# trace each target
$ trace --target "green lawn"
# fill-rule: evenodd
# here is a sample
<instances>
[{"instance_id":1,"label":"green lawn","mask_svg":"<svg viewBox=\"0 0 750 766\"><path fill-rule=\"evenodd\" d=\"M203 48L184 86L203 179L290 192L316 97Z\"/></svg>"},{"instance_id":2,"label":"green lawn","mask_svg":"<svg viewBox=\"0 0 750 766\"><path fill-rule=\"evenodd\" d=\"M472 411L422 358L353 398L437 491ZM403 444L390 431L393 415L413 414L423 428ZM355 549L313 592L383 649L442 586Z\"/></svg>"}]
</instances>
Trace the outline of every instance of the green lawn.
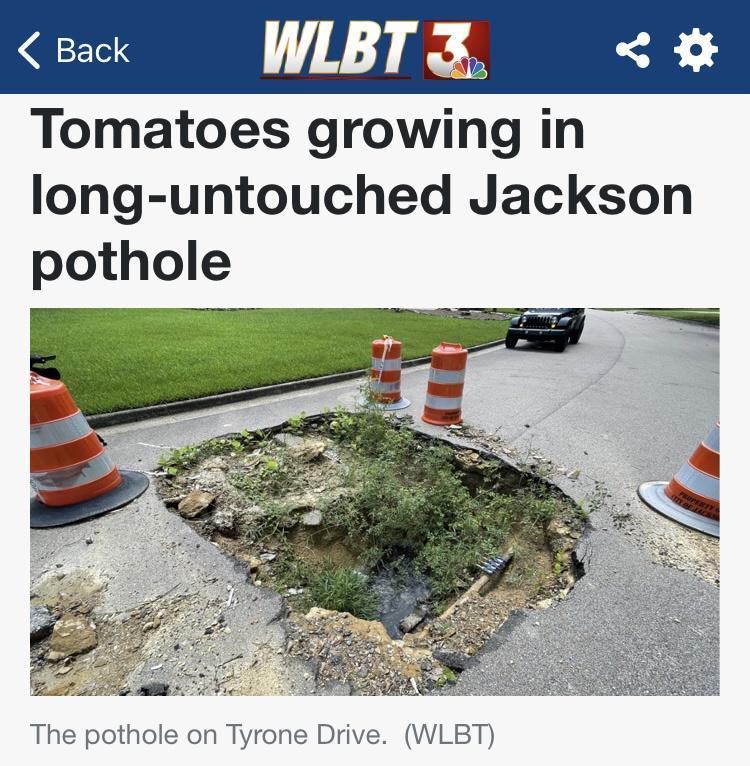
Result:
<instances>
[{"instance_id":1,"label":"green lawn","mask_svg":"<svg viewBox=\"0 0 750 766\"><path fill-rule=\"evenodd\" d=\"M636 313L677 320L686 321L697 321L710 324L720 325L720 313L718 309L714 310L708 309L643 309Z\"/></svg>"},{"instance_id":2,"label":"green lawn","mask_svg":"<svg viewBox=\"0 0 750 766\"><path fill-rule=\"evenodd\" d=\"M613 311L633 311L637 313L652 316L684 321L697 321L709 324L720 325L720 312L719 308L605 308L602 310Z\"/></svg>"},{"instance_id":3,"label":"green lawn","mask_svg":"<svg viewBox=\"0 0 750 766\"><path fill-rule=\"evenodd\" d=\"M441 341L458 342L470 346L505 337L508 322L448 318L376 309L269 309L226 311L179 309L31 309L31 351L40 354L55 354L64 379L83 412L90 414L171 401L369 367L371 340L385 333L404 342L404 359L425 355Z\"/></svg>"}]
</instances>

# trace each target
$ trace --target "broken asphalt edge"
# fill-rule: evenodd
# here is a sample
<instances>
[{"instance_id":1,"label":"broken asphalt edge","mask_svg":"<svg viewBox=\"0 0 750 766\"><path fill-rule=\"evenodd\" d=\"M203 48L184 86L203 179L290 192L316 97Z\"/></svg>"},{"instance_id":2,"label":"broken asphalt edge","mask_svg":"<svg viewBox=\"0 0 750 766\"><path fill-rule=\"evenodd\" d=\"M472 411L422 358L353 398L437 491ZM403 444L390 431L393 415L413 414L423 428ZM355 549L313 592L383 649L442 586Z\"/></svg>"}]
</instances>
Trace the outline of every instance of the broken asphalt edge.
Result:
<instances>
[{"instance_id":1,"label":"broken asphalt edge","mask_svg":"<svg viewBox=\"0 0 750 766\"><path fill-rule=\"evenodd\" d=\"M193 410L202 409L271 396L352 380L365 375L370 369L358 369L328 375L291 381L259 387L240 390L183 400L85 416L92 428L101 428L187 412ZM505 338L470 347L466 350L470 353L505 345ZM423 356L402 361L402 369L429 363L432 356Z\"/></svg>"}]
</instances>

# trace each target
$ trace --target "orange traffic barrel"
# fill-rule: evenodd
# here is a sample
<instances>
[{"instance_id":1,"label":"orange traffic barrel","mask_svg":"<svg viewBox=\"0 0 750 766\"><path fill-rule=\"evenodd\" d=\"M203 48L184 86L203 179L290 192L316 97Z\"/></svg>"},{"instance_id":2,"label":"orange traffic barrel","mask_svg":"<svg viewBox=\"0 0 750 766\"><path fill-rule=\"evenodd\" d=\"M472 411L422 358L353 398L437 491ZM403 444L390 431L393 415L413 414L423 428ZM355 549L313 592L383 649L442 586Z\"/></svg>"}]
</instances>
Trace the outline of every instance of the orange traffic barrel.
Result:
<instances>
[{"instance_id":1,"label":"orange traffic barrel","mask_svg":"<svg viewBox=\"0 0 750 766\"><path fill-rule=\"evenodd\" d=\"M677 472L669 483L663 482L648 482L641 485L638 490L639 497L651 508L686 526L716 537L720 537L720 424L717 422L705 440L700 443L692 455Z\"/></svg>"},{"instance_id":2,"label":"orange traffic barrel","mask_svg":"<svg viewBox=\"0 0 750 766\"><path fill-rule=\"evenodd\" d=\"M460 344L443 342L432 351L426 398L422 420L433 425L446 425L457 424L462 421L462 402L465 372L468 353Z\"/></svg>"},{"instance_id":3,"label":"orange traffic barrel","mask_svg":"<svg viewBox=\"0 0 750 766\"><path fill-rule=\"evenodd\" d=\"M402 342L385 335L380 338L372 341L371 348L370 390L373 395L374 400L386 410L396 410L408 407L411 403L401 395L401 374Z\"/></svg>"},{"instance_id":4,"label":"orange traffic barrel","mask_svg":"<svg viewBox=\"0 0 750 766\"><path fill-rule=\"evenodd\" d=\"M141 494L148 485L148 478L140 472L119 471L112 461L99 437L91 428L62 381L47 378L32 370L30 374L30 478L37 496L31 500L31 526L35 528L63 525L102 514L123 506Z\"/></svg>"}]
</instances>

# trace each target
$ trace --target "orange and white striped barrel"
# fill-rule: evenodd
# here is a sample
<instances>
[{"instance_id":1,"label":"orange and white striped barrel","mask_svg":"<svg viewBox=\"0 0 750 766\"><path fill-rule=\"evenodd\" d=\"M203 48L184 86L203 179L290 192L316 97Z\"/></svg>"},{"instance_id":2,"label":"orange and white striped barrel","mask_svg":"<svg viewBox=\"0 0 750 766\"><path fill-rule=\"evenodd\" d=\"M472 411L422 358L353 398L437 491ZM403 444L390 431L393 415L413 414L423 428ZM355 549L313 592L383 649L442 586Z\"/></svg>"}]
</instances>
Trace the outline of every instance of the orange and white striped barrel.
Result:
<instances>
[{"instance_id":1,"label":"orange and white striped barrel","mask_svg":"<svg viewBox=\"0 0 750 766\"><path fill-rule=\"evenodd\" d=\"M465 373L468 353L460 344L444 342L432 350L431 366L429 374L426 399L422 418L425 422L436 425L446 425L457 424L462 421L462 403Z\"/></svg>"},{"instance_id":2,"label":"orange and white striped barrel","mask_svg":"<svg viewBox=\"0 0 750 766\"><path fill-rule=\"evenodd\" d=\"M402 342L385 335L380 338L372 341L371 352L370 389L374 396L375 400L389 410L401 409L409 405L409 401L403 398L401 392L401 368Z\"/></svg>"},{"instance_id":3,"label":"orange and white striped barrel","mask_svg":"<svg viewBox=\"0 0 750 766\"><path fill-rule=\"evenodd\" d=\"M44 505L53 507L68 506L95 498L116 488L122 483L122 478L96 434L91 428L62 381L48 379L33 371L30 374L30 464L31 482L39 499Z\"/></svg>"},{"instance_id":4,"label":"orange and white striped barrel","mask_svg":"<svg viewBox=\"0 0 750 766\"><path fill-rule=\"evenodd\" d=\"M640 486L638 492L642 500L653 509L687 526L718 537L720 524L720 424L717 422L707 437L698 446L691 456L676 473L670 482L648 482Z\"/></svg>"},{"instance_id":5,"label":"orange and white striped barrel","mask_svg":"<svg viewBox=\"0 0 750 766\"><path fill-rule=\"evenodd\" d=\"M388 336L384 336L371 342L371 357L370 386L377 399L384 402L395 402L401 398L401 362L402 346L401 342Z\"/></svg>"}]
</instances>

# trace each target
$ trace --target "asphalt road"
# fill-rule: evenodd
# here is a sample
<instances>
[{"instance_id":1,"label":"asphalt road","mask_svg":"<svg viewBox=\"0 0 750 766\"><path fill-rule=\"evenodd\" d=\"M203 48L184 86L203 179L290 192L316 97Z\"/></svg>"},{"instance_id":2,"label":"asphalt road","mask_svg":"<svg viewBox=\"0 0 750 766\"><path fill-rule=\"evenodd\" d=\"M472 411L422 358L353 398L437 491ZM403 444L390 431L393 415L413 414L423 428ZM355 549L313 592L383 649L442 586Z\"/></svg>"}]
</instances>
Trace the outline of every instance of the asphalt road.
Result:
<instances>
[{"instance_id":1,"label":"asphalt road","mask_svg":"<svg viewBox=\"0 0 750 766\"><path fill-rule=\"evenodd\" d=\"M580 344L561 354L526 345L471 360L471 385L466 395L466 419L497 433L520 450L538 453L582 474L578 481L559 480L579 500L591 495L594 481L602 481L609 495L591 518L591 531L580 548L587 572L567 598L550 610L518 613L501 629L480 656L476 667L464 673L453 692L457 694L719 694L719 592L715 584L691 574L697 568L705 575L718 560L718 543L673 524L642 506L635 495L638 484L651 479L668 480L719 416L719 333L716 329L627 314L591 312Z\"/></svg>"},{"instance_id":2,"label":"asphalt road","mask_svg":"<svg viewBox=\"0 0 750 766\"><path fill-rule=\"evenodd\" d=\"M719 628L718 543L674 524L642 506L635 495L640 482L655 479L668 480L719 415L719 331L714 328L628 314L589 311L582 341L562 354L522 343L514 350L499 348L469 356L464 402L465 422L497 436L521 454L545 456L557 466L555 478L575 499L592 502L590 529L578 548L586 573L566 599L550 609L518 612L499 630L451 692L457 694L719 694ZM83 546L79 527L32 532L32 580L58 562L68 566L95 556L122 601L129 603L145 589L145 597L160 590L160 577L170 584L185 566L184 551L193 544L192 531L162 507L150 491L137 505L86 525L97 533L96 546ZM310 414L354 400L356 383L344 383L276 397L104 429L112 454L123 468L152 469L161 450L188 444L227 432L273 425L303 410ZM277 597L245 583L217 550L205 545L189 578L193 591L218 568L221 588L235 585L266 616L254 631L272 633L272 645L279 646ZM403 371L403 392L413 403L408 412L418 418L426 384L426 367ZM142 540L138 568L114 550ZM289 682L288 691L305 691L306 683ZM572 469L581 473L577 480L565 477Z\"/></svg>"}]
</instances>

